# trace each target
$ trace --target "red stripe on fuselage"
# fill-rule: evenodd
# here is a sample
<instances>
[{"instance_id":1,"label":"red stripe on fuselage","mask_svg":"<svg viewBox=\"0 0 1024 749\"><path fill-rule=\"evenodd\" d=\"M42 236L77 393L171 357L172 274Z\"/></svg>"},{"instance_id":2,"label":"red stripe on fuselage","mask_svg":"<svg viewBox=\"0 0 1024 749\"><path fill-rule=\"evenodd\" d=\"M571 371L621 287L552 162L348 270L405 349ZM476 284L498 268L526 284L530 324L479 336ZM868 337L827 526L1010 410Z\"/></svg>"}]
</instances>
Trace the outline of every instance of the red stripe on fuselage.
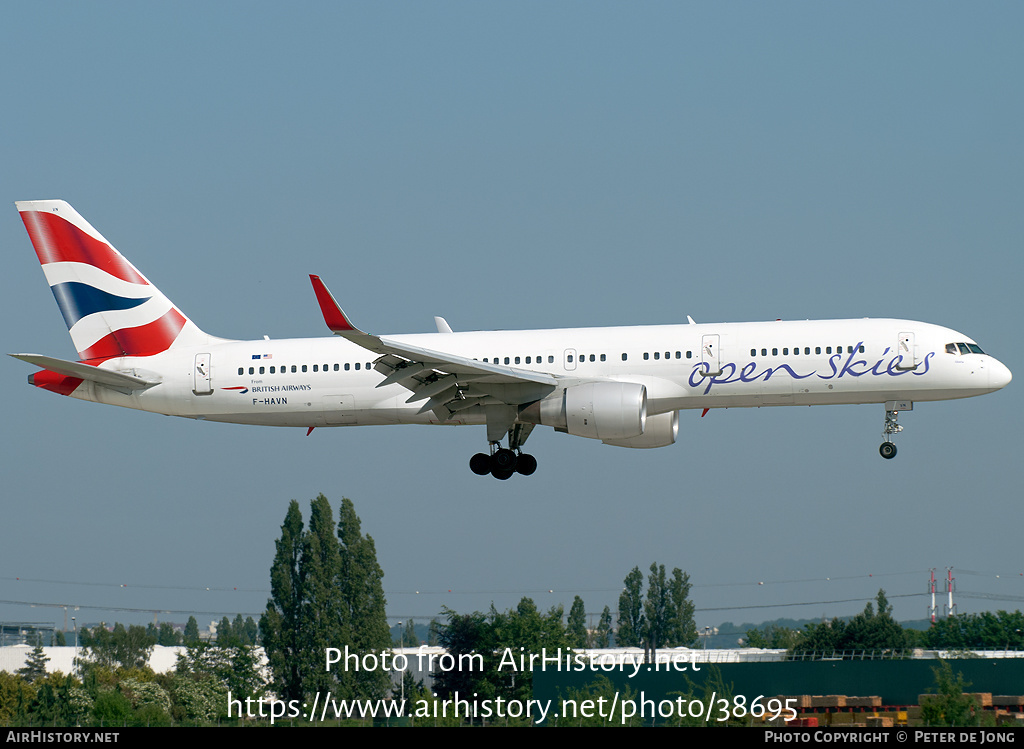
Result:
<instances>
[{"instance_id":1,"label":"red stripe on fuselage","mask_svg":"<svg viewBox=\"0 0 1024 749\"><path fill-rule=\"evenodd\" d=\"M125 281L141 284L148 284L129 262L109 245L90 236L58 215L39 211L22 211L21 215L41 264L45 265L55 262L78 262L93 266Z\"/></svg>"},{"instance_id":2,"label":"red stripe on fuselage","mask_svg":"<svg viewBox=\"0 0 1024 749\"><path fill-rule=\"evenodd\" d=\"M185 317L175 309L171 309L160 318L148 324L132 328L123 328L104 337L84 351L80 351L79 355L82 361L91 364L122 356L148 356L166 351L174 341L187 321Z\"/></svg>"},{"instance_id":3,"label":"red stripe on fuselage","mask_svg":"<svg viewBox=\"0 0 1024 749\"><path fill-rule=\"evenodd\" d=\"M43 370L30 375L31 383L37 387L66 396L70 395L84 381L80 378L63 375L47 370Z\"/></svg>"}]
</instances>

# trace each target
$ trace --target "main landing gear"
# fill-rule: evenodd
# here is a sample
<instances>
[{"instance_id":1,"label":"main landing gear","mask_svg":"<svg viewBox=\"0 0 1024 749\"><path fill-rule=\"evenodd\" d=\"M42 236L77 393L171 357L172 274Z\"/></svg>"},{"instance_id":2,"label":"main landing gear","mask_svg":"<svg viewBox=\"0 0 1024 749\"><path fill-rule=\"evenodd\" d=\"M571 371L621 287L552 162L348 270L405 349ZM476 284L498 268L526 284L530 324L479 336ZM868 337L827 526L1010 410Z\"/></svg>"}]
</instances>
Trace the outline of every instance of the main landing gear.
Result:
<instances>
[{"instance_id":1,"label":"main landing gear","mask_svg":"<svg viewBox=\"0 0 1024 749\"><path fill-rule=\"evenodd\" d=\"M893 436L902 431L903 427L898 424L898 411L887 408L885 418L883 433L884 442L880 445L879 450L880 455L886 459L891 459L895 457L897 453L896 445L892 441Z\"/></svg>"},{"instance_id":2,"label":"main landing gear","mask_svg":"<svg viewBox=\"0 0 1024 749\"><path fill-rule=\"evenodd\" d=\"M490 474L500 480L507 480L515 473L528 476L533 474L537 468L537 460L531 455L523 453L516 449L502 448L499 443L491 443L491 454L477 453L470 459L470 468L476 475L485 475Z\"/></svg>"}]
</instances>

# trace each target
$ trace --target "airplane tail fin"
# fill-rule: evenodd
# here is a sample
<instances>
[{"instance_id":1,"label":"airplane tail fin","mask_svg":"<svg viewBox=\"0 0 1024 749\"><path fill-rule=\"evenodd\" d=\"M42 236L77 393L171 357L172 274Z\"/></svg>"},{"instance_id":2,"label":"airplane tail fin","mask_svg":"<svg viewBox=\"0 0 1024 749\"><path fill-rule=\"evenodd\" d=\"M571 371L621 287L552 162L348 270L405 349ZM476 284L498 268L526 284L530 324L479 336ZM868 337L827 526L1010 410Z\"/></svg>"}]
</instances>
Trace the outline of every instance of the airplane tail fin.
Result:
<instances>
[{"instance_id":1,"label":"airplane tail fin","mask_svg":"<svg viewBox=\"0 0 1024 749\"><path fill-rule=\"evenodd\" d=\"M154 355L177 345L203 344L211 340L153 285L69 204L59 200L21 201L16 204L27 229L48 283L64 318L81 361L96 364L111 358Z\"/></svg>"}]
</instances>

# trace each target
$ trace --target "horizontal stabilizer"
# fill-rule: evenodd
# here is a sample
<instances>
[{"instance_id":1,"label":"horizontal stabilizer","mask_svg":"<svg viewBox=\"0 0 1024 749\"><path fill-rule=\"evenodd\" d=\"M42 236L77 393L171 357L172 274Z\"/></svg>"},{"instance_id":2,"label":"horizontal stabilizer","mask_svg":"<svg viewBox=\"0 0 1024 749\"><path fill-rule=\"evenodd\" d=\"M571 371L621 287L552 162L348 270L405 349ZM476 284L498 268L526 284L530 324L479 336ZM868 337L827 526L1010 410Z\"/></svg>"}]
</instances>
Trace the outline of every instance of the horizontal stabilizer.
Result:
<instances>
[{"instance_id":1,"label":"horizontal stabilizer","mask_svg":"<svg viewBox=\"0 0 1024 749\"><path fill-rule=\"evenodd\" d=\"M143 390L159 384L159 380L149 380L125 373L113 371L77 362L73 362L36 354L9 354L10 356L58 374L90 381L112 388L130 391Z\"/></svg>"}]
</instances>

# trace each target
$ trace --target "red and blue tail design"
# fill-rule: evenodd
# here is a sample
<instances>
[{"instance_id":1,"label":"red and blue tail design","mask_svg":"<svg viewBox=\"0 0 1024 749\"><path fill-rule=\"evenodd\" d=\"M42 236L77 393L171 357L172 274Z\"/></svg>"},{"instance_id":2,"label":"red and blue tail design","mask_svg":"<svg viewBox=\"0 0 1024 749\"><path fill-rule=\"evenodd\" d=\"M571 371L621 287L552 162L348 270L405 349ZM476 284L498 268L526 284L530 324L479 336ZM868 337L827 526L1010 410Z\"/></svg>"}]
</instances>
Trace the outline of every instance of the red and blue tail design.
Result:
<instances>
[{"instance_id":1,"label":"red and blue tail design","mask_svg":"<svg viewBox=\"0 0 1024 749\"><path fill-rule=\"evenodd\" d=\"M17 202L17 207L25 224L48 282L64 318L81 361L92 364L119 357L153 355L167 350L176 344L202 344L210 340L73 208L63 200Z\"/></svg>"}]
</instances>

